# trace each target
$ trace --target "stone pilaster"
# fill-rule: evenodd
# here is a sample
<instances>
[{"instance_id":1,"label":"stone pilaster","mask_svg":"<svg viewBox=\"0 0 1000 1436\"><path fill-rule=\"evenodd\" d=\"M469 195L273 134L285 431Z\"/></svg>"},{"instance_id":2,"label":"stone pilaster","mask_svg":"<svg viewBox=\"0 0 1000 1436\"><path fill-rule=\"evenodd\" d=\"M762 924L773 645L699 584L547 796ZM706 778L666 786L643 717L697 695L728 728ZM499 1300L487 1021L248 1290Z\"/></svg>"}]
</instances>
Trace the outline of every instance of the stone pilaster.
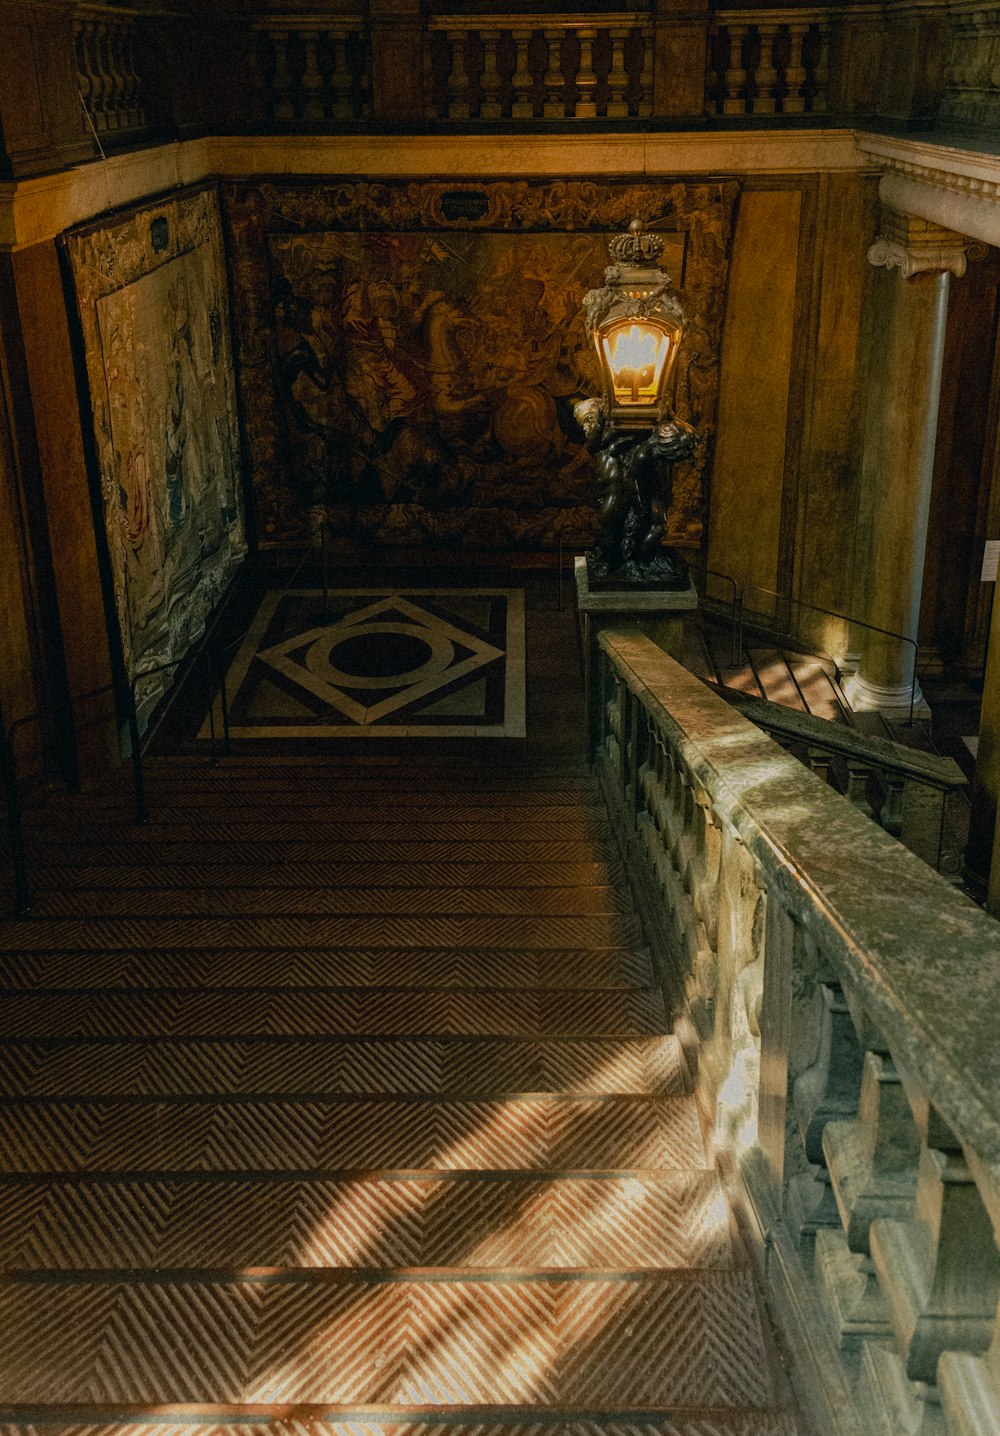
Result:
<instances>
[{"instance_id":1,"label":"stone pilaster","mask_svg":"<svg viewBox=\"0 0 1000 1436\"><path fill-rule=\"evenodd\" d=\"M864 429L862 481L870 513L864 619L883 633L864 631L859 668L846 687L853 707L889 711L909 710L914 675L917 629L936 436L949 282L964 274L972 242L964 236L914 216L883 207L879 236L869 250L868 259L880 272L873 287L870 378ZM913 690L918 707L922 701L918 687Z\"/></svg>"}]
</instances>

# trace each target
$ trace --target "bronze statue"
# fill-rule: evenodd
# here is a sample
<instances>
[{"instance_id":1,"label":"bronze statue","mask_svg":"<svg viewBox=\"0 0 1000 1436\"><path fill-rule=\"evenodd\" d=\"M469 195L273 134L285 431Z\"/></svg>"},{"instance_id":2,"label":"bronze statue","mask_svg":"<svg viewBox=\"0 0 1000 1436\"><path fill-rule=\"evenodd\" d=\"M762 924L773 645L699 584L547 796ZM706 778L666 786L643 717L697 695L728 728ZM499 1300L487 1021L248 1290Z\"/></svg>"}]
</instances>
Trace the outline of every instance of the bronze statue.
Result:
<instances>
[{"instance_id":1,"label":"bronze statue","mask_svg":"<svg viewBox=\"0 0 1000 1436\"><path fill-rule=\"evenodd\" d=\"M674 549L661 546L671 497L673 463L691 456L697 442L694 428L675 417L664 417L649 430L621 429L608 420L605 400L590 398L575 402L573 411L586 436L586 447L594 456L601 492L599 511L601 528L595 547L587 556L591 588L630 587L679 590L688 587L687 566Z\"/></svg>"}]
</instances>

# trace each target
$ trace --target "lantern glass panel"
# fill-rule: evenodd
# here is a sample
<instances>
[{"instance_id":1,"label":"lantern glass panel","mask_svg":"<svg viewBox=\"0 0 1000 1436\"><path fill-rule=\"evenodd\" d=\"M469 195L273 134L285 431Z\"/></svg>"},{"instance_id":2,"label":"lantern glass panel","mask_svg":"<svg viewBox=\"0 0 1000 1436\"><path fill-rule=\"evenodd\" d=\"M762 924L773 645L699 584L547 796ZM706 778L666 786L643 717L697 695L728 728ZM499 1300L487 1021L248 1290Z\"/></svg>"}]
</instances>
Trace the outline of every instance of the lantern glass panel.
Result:
<instances>
[{"instance_id":1,"label":"lantern glass panel","mask_svg":"<svg viewBox=\"0 0 1000 1436\"><path fill-rule=\"evenodd\" d=\"M658 326L632 318L610 328L601 336L604 364L611 379L615 404L653 406L657 404L665 367L671 346L670 336Z\"/></svg>"}]
</instances>

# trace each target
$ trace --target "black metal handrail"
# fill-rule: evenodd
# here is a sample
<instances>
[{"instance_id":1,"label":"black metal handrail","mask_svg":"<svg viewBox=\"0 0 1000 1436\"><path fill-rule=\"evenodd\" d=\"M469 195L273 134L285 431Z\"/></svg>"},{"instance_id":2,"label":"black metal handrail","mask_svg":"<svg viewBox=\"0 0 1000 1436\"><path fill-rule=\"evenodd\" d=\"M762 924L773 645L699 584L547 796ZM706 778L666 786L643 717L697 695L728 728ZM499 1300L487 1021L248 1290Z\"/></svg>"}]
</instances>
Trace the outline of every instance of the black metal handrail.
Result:
<instances>
[{"instance_id":1,"label":"black metal handrail","mask_svg":"<svg viewBox=\"0 0 1000 1436\"><path fill-rule=\"evenodd\" d=\"M781 602L837 619L846 623L909 645L913 648L913 674L910 691L908 726L912 726L916 692L918 645L915 639L856 618L800 599L755 585L745 585L740 594L739 617L739 653L743 652L743 634L745 625L746 597L748 593L776 599ZM820 654L832 661L836 661L832 655ZM788 629L789 636L798 637ZM774 614L777 618L777 607Z\"/></svg>"}]
</instances>

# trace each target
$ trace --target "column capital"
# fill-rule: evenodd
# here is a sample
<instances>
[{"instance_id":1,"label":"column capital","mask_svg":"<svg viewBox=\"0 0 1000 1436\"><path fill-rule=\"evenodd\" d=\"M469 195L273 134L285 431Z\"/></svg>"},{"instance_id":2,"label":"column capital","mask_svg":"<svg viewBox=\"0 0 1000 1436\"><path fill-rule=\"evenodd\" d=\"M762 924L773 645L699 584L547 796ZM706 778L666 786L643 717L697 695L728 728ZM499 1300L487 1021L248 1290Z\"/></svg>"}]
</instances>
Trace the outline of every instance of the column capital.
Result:
<instances>
[{"instance_id":1,"label":"column capital","mask_svg":"<svg viewBox=\"0 0 1000 1436\"><path fill-rule=\"evenodd\" d=\"M969 259L983 258L987 247L959 233L942 227L928 220L882 206L879 235L868 251L868 261L876 267L898 268L905 279L924 272L948 272L959 278L964 275Z\"/></svg>"}]
</instances>

